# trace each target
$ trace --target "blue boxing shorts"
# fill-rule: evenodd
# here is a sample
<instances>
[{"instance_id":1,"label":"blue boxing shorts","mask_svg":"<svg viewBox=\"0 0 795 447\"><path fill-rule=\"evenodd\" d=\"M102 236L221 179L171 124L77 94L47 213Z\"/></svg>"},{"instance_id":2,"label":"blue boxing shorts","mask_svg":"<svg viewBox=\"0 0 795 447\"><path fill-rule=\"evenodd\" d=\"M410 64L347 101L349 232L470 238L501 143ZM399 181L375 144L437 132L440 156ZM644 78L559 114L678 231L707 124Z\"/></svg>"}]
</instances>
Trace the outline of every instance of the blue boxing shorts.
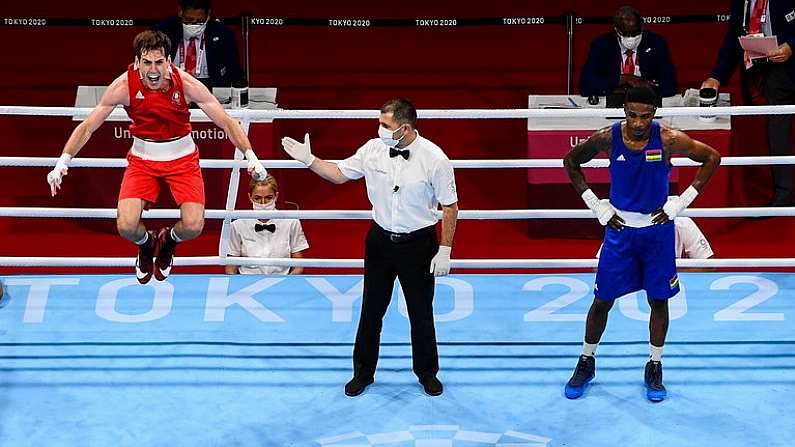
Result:
<instances>
[{"instance_id":1,"label":"blue boxing shorts","mask_svg":"<svg viewBox=\"0 0 795 447\"><path fill-rule=\"evenodd\" d=\"M675 243L675 228L673 220L664 224L647 226L641 228L625 227L620 231L607 227L597 269L595 292L596 297L603 300L613 300L629 293L645 289L649 298L656 300L666 300L676 295L680 290L679 282L676 270Z\"/></svg>"}]
</instances>

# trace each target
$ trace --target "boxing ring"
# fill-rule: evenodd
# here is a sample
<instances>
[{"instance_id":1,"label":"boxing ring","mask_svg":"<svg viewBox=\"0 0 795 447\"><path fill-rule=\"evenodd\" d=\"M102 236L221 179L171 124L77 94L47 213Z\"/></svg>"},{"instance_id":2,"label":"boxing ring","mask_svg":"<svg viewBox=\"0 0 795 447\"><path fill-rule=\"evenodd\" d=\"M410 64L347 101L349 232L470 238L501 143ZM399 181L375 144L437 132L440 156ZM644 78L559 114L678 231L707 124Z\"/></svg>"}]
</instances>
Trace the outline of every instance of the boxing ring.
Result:
<instances>
[{"instance_id":1,"label":"boxing ring","mask_svg":"<svg viewBox=\"0 0 795 447\"><path fill-rule=\"evenodd\" d=\"M361 259L229 259L224 256L228 235L223 231L217 256L177 257L170 279L139 286L132 272L134 258L1 257L0 266L130 266L128 275L11 275L1 277L7 292L0 315L0 445L122 445L415 446L420 447L471 446L648 445L789 445L795 433L793 393L795 389L795 275L758 271L763 268L795 267L795 258L680 259L680 267L713 268L729 267L738 271L680 273L682 292L670 301L671 323L663 359L668 399L656 405L646 401L642 369L648 355L648 307L643 293L619 299L598 352L596 379L583 398L570 402L562 393L581 350L585 315L592 299L595 259L453 259L454 275L437 279L435 306L443 396L427 397L412 372L406 313L399 286L384 322L381 355L375 381L361 397L346 398L341 388L351 375L351 355L361 298L361 275L236 276L180 274L179 266L239 263L361 268ZM273 211L234 210L239 171L246 163L238 160L202 160L203 168L233 169L226 209L207 210L207 220L260 217L314 219L370 219L370 212L345 210ZM420 119L470 119L608 116L607 110L423 110ZM459 219L594 219L585 207L574 210L462 210ZM241 111L232 111L245 125L263 119L373 119L378 111ZM115 218L115 209L0 207L0 217ZM693 217L795 216L795 208L692 208L683 214ZM561 160L454 160L455 168L562 168ZM466 274L472 268L581 268L586 273ZM716 115L795 113L795 106L713 108ZM724 166L795 163L794 157L723 157ZM69 115L77 113L75 108L0 107L0 114ZM56 158L0 157L0 166L53 166ZM69 168L124 167L125 160L77 158ZM144 218L177 218L178 210L157 209L144 212ZM262 160L267 168L303 168L294 161ZM658 109L661 116L700 113L698 108ZM688 160L674 159L675 166L694 165ZM604 167L607 162L597 160L585 166ZM113 119L127 119L118 110ZM195 120L207 119L194 110Z\"/></svg>"}]
</instances>

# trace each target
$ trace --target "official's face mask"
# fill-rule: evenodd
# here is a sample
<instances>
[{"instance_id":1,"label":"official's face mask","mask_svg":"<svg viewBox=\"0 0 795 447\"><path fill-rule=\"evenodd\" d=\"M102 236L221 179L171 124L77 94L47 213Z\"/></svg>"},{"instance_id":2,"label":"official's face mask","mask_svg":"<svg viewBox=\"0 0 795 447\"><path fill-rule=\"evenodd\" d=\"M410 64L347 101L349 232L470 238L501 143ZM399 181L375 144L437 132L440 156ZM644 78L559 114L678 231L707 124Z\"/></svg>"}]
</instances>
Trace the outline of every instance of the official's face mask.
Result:
<instances>
[{"instance_id":1,"label":"official's face mask","mask_svg":"<svg viewBox=\"0 0 795 447\"><path fill-rule=\"evenodd\" d=\"M272 210L276 209L276 200L274 199L267 203L263 204L258 203L256 202L252 202L252 206L254 210L264 211L265 210Z\"/></svg>"},{"instance_id":2,"label":"official's face mask","mask_svg":"<svg viewBox=\"0 0 795 447\"><path fill-rule=\"evenodd\" d=\"M630 50L636 50L640 43L642 39L642 32L636 36L630 37L624 36L617 32L622 46Z\"/></svg>"},{"instance_id":3,"label":"official's face mask","mask_svg":"<svg viewBox=\"0 0 795 447\"><path fill-rule=\"evenodd\" d=\"M403 134L399 139L394 139L393 136L398 129L394 130L389 130L380 125L379 124L378 133L379 138L383 141L386 146L391 147L396 147L405 136L406 134L404 131Z\"/></svg>"},{"instance_id":4,"label":"official's face mask","mask_svg":"<svg viewBox=\"0 0 795 447\"><path fill-rule=\"evenodd\" d=\"M207 22L197 24L182 24L183 30L183 36L186 38L197 38L203 34L206 28Z\"/></svg>"}]
</instances>

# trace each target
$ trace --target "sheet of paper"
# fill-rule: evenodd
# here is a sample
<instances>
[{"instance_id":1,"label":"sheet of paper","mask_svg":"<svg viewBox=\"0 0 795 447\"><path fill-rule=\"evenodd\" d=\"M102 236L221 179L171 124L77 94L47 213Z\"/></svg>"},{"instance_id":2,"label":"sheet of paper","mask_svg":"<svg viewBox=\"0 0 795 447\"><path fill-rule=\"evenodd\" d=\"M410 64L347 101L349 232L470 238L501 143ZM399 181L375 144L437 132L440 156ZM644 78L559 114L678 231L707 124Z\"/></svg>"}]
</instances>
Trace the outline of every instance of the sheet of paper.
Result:
<instances>
[{"instance_id":1,"label":"sheet of paper","mask_svg":"<svg viewBox=\"0 0 795 447\"><path fill-rule=\"evenodd\" d=\"M743 49L750 54L751 57L763 57L767 55L778 48L778 44L776 36L748 35L750 36L742 36L738 38Z\"/></svg>"}]
</instances>

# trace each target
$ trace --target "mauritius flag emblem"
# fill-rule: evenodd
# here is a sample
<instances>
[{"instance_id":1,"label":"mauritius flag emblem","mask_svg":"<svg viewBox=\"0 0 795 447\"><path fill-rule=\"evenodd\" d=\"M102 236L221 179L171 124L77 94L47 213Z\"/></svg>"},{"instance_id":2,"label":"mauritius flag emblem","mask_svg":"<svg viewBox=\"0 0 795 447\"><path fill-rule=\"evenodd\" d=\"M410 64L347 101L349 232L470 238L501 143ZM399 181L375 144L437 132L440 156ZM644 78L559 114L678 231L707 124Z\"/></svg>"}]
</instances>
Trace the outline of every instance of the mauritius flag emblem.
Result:
<instances>
[{"instance_id":1,"label":"mauritius flag emblem","mask_svg":"<svg viewBox=\"0 0 795 447\"><path fill-rule=\"evenodd\" d=\"M645 151L645 160L648 162L662 161L662 149L650 149Z\"/></svg>"},{"instance_id":2,"label":"mauritius flag emblem","mask_svg":"<svg viewBox=\"0 0 795 447\"><path fill-rule=\"evenodd\" d=\"M670 287L670 289L673 289L680 284L679 283L678 275L670 279L669 283Z\"/></svg>"}]
</instances>

